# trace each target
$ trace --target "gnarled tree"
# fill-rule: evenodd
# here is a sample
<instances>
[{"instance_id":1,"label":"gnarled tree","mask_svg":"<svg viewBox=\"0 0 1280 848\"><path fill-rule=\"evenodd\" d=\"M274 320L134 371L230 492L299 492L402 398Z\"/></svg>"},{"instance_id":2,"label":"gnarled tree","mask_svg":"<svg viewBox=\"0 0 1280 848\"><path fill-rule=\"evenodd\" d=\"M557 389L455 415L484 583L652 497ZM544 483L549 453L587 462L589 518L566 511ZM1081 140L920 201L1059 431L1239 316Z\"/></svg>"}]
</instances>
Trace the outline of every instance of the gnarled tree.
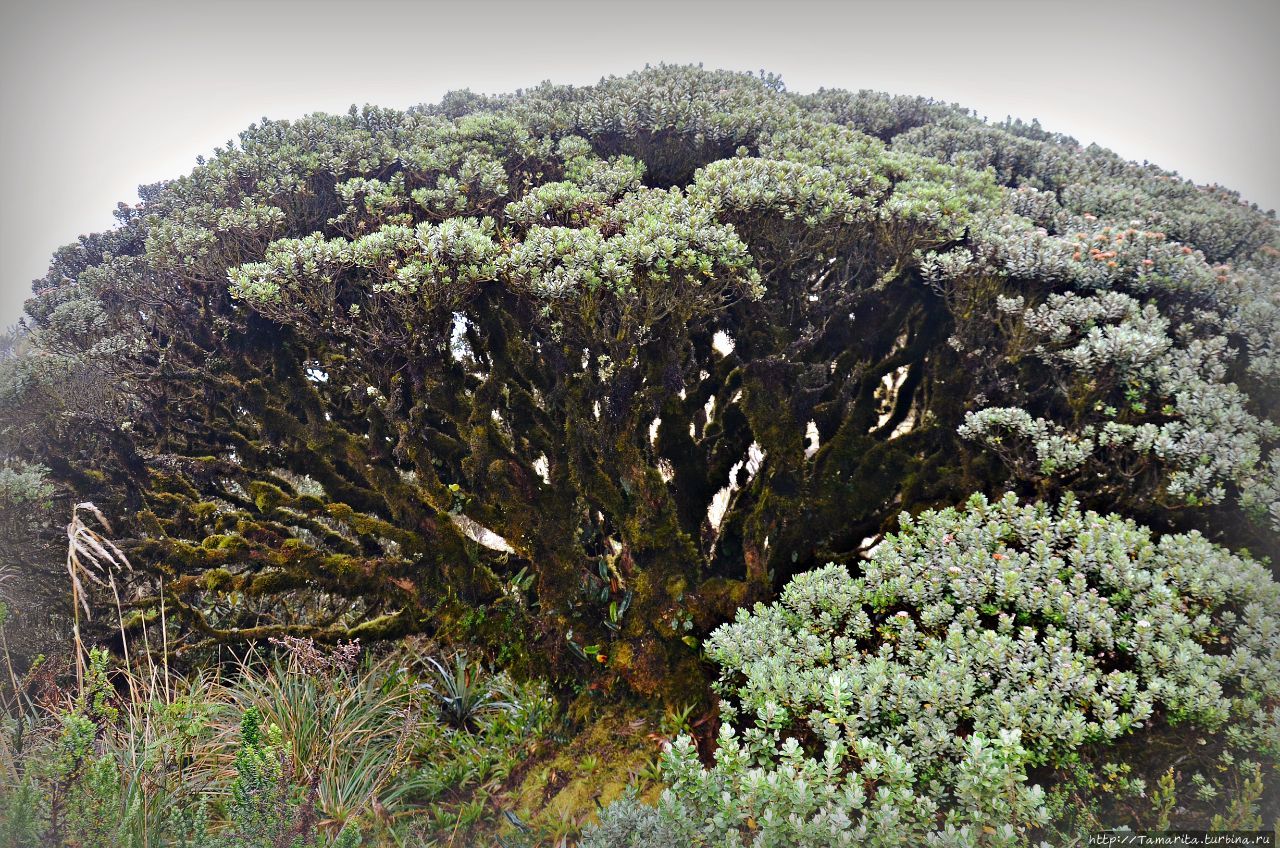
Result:
<instances>
[{"instance_id":1,"label":"gnarled tree","mask_svg":"<svg viewBox=\"0 0 1280 848\"><path fill-rule=\"evenodd\" d=\"M549 85L501 98L455 93L436 106L262 122L185 177L143 189L139 207L119 209L120 227L61 250L28 307L33 349L4 390L45 417L5 425L9 455L47 464L53 477L132 523L130 558L152 578L132 600L144 621L163 595L189 628L189 644L291 633L329 638L530 625L530 651L557 666L589 658L641 693L674 692L701 674L688 642L814 564L862 557L900 515L1006 486L1047 496L1069 487L1088 505L1122 509L1161 529L1200 527L1229 542L1271 549L1280 522L1275 390L1279 316L1275 218L1222 193L1021 123L988 125L955 106L865 92L792 95L774 78L664 66L583 88ZM479 624L475 607L507 611ZM100 400L79 391L88 374Z\"/></svg>"}]
</instances>

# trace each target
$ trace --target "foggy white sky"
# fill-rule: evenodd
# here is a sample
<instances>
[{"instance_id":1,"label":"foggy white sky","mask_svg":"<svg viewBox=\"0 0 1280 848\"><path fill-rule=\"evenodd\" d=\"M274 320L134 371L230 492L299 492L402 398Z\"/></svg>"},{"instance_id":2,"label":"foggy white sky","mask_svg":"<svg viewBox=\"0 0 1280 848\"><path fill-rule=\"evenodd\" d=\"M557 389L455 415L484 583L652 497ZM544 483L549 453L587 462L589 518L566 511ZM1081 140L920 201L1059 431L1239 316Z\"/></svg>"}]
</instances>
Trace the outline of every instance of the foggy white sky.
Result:
<instances>
[{"instance_id":1,"label":"foggy white sky","mask_svg":"<svg viewBox=\"0 0 1280 848\"><path fill-rule=\"evenodd\" d=\"M260 0L70 2L56 0L0 11L0 115L0 326L16 320L32 279L44 274L52 249L83 233L110 227L116 201L136 202L136 186L187 173L202 155L262 117L289 118L315 111L344 111L351 103L402 107L435 100L452 88L505 92L546 80L585 84L661 61L780 73L792 92L823 86L920 94L966 105L995 120L1011 114L1111 148L1127 158L1152 161L1202 183L1220 182L1267 209L1280 206L1280 178L1274 155L1280 124L1276 96L1278 4L1245 0L1150 2L1033 2L1029 0L842 2L589 1L419 2Z\"/></svg>"}]
</instances>

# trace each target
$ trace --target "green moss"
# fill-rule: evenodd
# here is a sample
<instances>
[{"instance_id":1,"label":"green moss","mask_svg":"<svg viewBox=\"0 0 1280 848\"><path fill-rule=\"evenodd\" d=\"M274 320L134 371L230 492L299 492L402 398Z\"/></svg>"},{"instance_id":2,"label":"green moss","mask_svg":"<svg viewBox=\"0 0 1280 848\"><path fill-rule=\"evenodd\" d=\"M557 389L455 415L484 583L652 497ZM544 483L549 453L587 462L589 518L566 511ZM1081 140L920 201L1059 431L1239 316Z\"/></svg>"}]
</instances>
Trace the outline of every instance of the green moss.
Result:
<instances>
[{"instance_id":1,"label":"green moss","mask_svg":"<svg viewBox=\"0 0 1280 848\"><path fill-rule=\"evenodd\" d=\"M337 554L326 556L323 560L323 566L326 576L340 580L347 579L355 579L362 580L368 576L368 571L360 558L344 555Z\"/></svg>"},{"instance_id":2,"label":"green moss","mask_svg":"<svg viewBox=\"0 0 1280 848\"><path fill-rule=\"evenodd\" d=\"M232 533L209 535L200 542L200 547L208 551L217 551L225 555L236 555L244 553L248 548L246 541L242 536Z\"/></svg>"},{"instance_id":3,"label":"green moss","mask_svg":"<svg viewBox=\"0 0 1280 848\"><path fill-rule=\"evenodd\" d=\"M312 495L300 495L294 502L294 507L303 512L310 512L321 511L325 508L325 503L322 499Z\"/></svg>"},{"instance_id":4,"label":"green moss","mask_svg":"<svg viewBox=\"0 0 1280 848\"><path fill-rule=\"evenodd\" d=\"M700 632L707 632L723 622L731 620L736 610L749 605L758 590L745 581L721 577L715 577L701 582L689 605L694 618L695 629Z\"/></svg>"},{"instance_id":5,"label":"green moss","mask_svg":"<svg viewBox=\"0 0 1280 848\"><path fill-rule=\"evenodd\" d=\"M188 508L193 519L198 522L205 522L216 515L220 509L219 504L208 501L203 501L192 505Z\"/></svg>"},{"instance_id":6,"label":"green moss","mask_svg":"<svg viewBox=\"0 0 1280 848\"><path fill-rule=\"evenodd\" d=\"M659 741L649 737L658 727L644 712L617 706L597 714L565 745L532 763L523 774L523 780L512 789L513 806L520 817L538 830L563 831L565 821L574 823L574 831L593 820L597 805L606 805L621 795L630 784L638 782L646 801L655 801L662 787L641 777L659 751ZM583 761L596 763L596 767L588 772L583 769Z\"/></svg>"},{"instance_id":7,"label":"green moss","mask_svg":"<svg viewBox=\"0 0 1280 848\"><path fill-rule=\"evenodd\" d=\"M231 589L236 585L237 581L235 577L231 572L224 568L216 568L204 573L202 581L206 589L210 591L225 591Z\"/></svg>"},{"instance_id":8,"label":"green moss","mask_svg":"<svg viewBox=\"0 0 1280 848\"><path fill-rule=\"evenodd\" d=\"M350 629L346 639L358 639L366 641L374 641L392 638L403 635L417 623L403 611L398 611L367 620Z\"/></svg>"},{"instance_id":9,"label":"green moss","mask_svg":"<svg viewBox=\"0 0 1280 848\"><path fill-rule=\"evenodd\" d=\"M292 500L283 490L272 484L259 481L254 481L247 487L250 495L255 505L260 512L265 514L279 507L288 503Z\"/></svg>"},{"instance_id":10,"label":"green moss","mask_svg":"<svg viewBox=\"0 0 1280 848\"><path fill-rule=\"evenodd\" d=\"M247 589L247 594L258 597L265 596L290 587L293 583L286 576L278 572L266 572L253 577Z\"/></svg>"}]
</instances>

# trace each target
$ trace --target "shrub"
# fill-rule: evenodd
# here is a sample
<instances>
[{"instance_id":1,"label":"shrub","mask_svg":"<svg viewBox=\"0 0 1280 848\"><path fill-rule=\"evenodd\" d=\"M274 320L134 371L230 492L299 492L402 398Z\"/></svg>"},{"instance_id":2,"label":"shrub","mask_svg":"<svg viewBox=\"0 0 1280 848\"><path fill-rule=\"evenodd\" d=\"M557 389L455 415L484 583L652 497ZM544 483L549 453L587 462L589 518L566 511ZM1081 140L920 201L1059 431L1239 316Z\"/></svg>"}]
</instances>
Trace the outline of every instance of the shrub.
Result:
<instances>
[{"instance_id":1,"label":"shrub","mask_svg":"<svg viewBox=\"0 0 1280 848\"><path fill-rule=\"evenodd\" d=\"M831 846L1010 846L1022 844L1027 827L1046 822L1041 788L1025 786L1022 770L1027 753L1018 743L1018 731L1006 731L993 741L974 735L964 742L966 753L959 763L956 803L943 813L908 760L890 746L863 739L847 747L841 740L828 745L820 760L808 756L794 737L766 750L741 742L730 725L723 725L713 767L704 769L689 738L684 736L668 747L662 761L663 778L669 785L655 811L628 796L605 810L598 826L584 834L583 848L638 848L661 845L784 846L791 848L827 848Z\"/></svg>"},{"instance_id":2,"label":"shrub","mask_svg":"<svg viewBox=\"0 0 1280 848\"><path fill-rule=\"evenodd\" d=\"M229 831L213 842L217 848L314 848L322 843L317 841L317 790L320 774L314 767L301 786L296 784L295 762L276 725L264 726L256 708L249 708L244 714L241 725L241 743L235 759L236 777L231 786L232 801L229 811L232 823ZM359 831L347 824L333 843L334 848L352 848L359 844Z\"/></svg>"},{"instance_id":3,"label":"shrub","mask_svg":"<svg viewBox=\"0 0 1280 848\"><path fill-rule=\"evenodd\" d=\"M625 804L618 814L717 844L819 845L842 827L884 833L951 844L1021 844L1049 818L1041 790L1023 785L1029 769L1047 775L1076 761L1086 744L1098 751L1141 728L1187 724L1206 732L1230 727L1235 744L1254 750L1267 748L1280 694L1280 588L1262 565L1212 544L1197 532L1159 537L1128 520L1081 511L1070 497L1055 509L1043 503L1022 505L1010 494L993 503L976 495L963 507L901 516L901 531L886 538L856 575L835 564L796 576L773 605L758 604L712 634L704 647L722 671L716 684L725 724L714 766L703 769L685 739L671 748L662 769L669 788L654 817ZM599 833L626 827L607 815Z\"/></svg>"},{"instance_id":4,"label":"shrub","mask_svg":"<svg viewBox=\"0 0 1280 848\"><path fill-rule=\"evenodd\" d=\"M1004 458L1021 477L1058 476L1071 480L1096 479L1109 471L1114 482L1100 486L1147 492L1170 507L1223 502L1229 486L1237 491L1243 505L1254 508L1260 524L1269 521L1268 512L1280 513L1269 471L1262 465L1263 447L1279 430L1272 421L1252 414L1248 396L1223 378L1232 352L1224 337L1199 339L1179 348L1174 329L1152 302L1144 306L1125 293L1105 292L1096 295L1054 294L1034 309L1024 309L1023 298L999 298L997 308L1023 325L1030 340L1028 353L1047 367L1067 404L1078 412L1066 427L1017 407L989 407L968 413L959 434L980 442Z\"/></svg>"}]
</instances>

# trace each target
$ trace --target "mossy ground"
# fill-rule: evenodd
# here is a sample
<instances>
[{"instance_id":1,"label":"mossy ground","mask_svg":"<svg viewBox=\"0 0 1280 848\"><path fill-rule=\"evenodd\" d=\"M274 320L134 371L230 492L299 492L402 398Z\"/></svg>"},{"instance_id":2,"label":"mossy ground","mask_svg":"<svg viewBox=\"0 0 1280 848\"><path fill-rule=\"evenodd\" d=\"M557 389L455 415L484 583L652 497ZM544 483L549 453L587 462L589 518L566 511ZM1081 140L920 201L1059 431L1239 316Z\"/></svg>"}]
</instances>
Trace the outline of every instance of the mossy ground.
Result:
<instances>
[{"instance_id":1,"label":"mossy ground","mask_svg":"<svg viewBox=\"0 0 1280 848\"><path fill-rule=\"evenodd\" d=\"M564 744L551 744L533 753L513 776L509 792L510 808L536 832L555 837L579 833L582 827L594 820L598 806L606 806L621 795L629 785L636 785L643 799L652 803L657 800L662 787L652 778L652 767L661 749L659 723L651 713L628 707L615 707L600 711Z\"/></svg>"}]
</instances>

